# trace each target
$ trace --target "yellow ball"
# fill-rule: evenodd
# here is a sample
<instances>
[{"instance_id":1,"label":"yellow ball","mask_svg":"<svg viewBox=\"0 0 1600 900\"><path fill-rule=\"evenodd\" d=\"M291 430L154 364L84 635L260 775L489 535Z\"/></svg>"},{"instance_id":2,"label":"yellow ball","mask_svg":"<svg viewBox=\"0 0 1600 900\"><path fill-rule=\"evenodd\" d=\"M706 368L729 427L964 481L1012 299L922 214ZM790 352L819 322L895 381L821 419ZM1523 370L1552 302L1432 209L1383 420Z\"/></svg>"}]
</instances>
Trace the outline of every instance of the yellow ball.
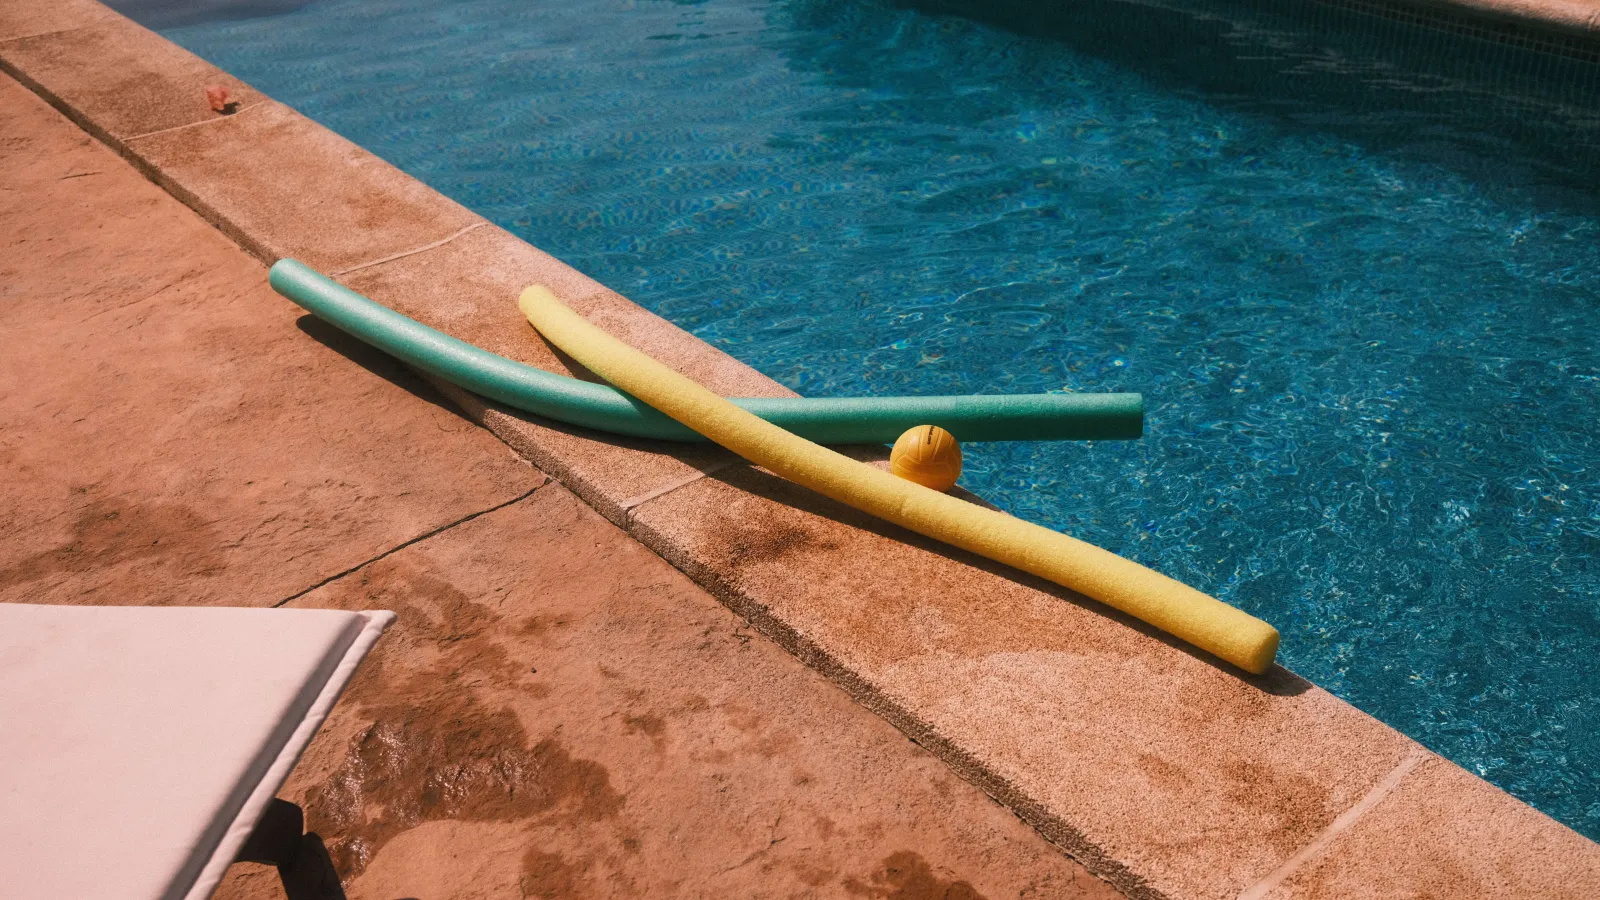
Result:
<instances>
[{"instance_id":1,"label":"yellow ball","mask_svg":"<svg viewBox=\"0 0 1600 900\"><path fill-rule=\"evenodd\" d=\"M895 441L890 458L890 472L896 476L939 491L948 491L958 481L962 466L962 453L958 442L948 431L933 425L920 425L906 431Z\"/></svg>"}]
</instances>

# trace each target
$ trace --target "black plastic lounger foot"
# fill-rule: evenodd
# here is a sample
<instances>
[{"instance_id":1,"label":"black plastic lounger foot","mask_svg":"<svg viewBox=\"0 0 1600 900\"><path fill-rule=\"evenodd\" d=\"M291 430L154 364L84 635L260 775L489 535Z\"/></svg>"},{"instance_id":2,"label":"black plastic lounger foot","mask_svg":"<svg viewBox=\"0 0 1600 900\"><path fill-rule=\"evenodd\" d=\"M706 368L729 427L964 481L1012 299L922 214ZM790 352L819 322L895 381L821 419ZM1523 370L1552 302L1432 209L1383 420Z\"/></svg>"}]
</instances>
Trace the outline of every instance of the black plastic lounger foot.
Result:
<instances>
[{"instance_id":1,"label":"black plastic lounger foot","mask_svg":"<svg viewBox=\"0 0 1600 900\"><path fill-rule=\"evenodd\" d=\"M316 833L304 833L304 812L295 804L275 798L268 807L236 857L235 862L249 862L272 865L277 868L288 900L346 900L340 880L322 839Z\"/></svg>"},{"instance_id":2,"label":"black plastic lounger foot","mask_svg":"<svg viewBox=\"0 0 1600 900\"><path fill-rule=\"evenodd\" d=\"M284 887L287 900L346 900L339 877L328 852L320 836L315 833L306 833L301 837L300 851L290 867L279 867L279 873Z\"/></svg>"},{"instance_id":3,"label":"black plastic lounger foot","mask_svg":"<svg viewBox=\"0 0 1600 900\"><path fill-rule=\"evenodd\" d=\"M304 831L304 816L300 807L293 803L274 797L235 858L235 862L253 862L281 867L291 864L299 853L301 837Z\"/></svg>"}]
</instances>

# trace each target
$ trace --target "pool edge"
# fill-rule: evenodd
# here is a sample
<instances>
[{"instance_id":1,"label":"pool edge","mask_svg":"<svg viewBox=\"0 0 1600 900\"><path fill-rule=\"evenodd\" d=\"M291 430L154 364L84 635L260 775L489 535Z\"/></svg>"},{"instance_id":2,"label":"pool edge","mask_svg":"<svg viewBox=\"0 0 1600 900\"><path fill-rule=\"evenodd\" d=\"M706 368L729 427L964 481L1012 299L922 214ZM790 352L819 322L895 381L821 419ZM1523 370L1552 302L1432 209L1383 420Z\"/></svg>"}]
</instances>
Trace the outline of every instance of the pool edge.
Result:
<instances>
[{"instance_id":1,"label":"pool edge","mask_svg":"<svg viewBox=\"0 0 1600 900\"><path fill-rule=\"evenodd\" d=\"M882 532L772 485L719 450L608 442L513 414L452 388L446 391L481 423L809 665L819 670L1130 896L1163 897L1391 896L1412 885L1464 897L1482 883L1519 896L1600 896L1600 847L1314 687L1298 687L1286 672L1271 684L1243 678L1106 613L1014 576ZM608 329L724 393L783 396L785 389L493 225L329 131L96 3L19 0L0 15L0 67L265 263L292 254L390 305L535 364L564 371L560 357L537 345L502 290L519 279L543 280ZM853 612L832 572L794 573L785 558L845 571L882 572L949 587L945 596L924 598L945 634L979 636L997 604L1036 616L1044 635L1016 635L994 652L962 654L919 622L893 622L895 634L871 634L839 621ZM978 706L1026 710L1044 696L1052 711L1080 708L1117 723L1036 719L997 737L997 722ZM316 221L257 186L284 179L321 188ZM1238 770L1237 784L1189 783L1169 763L1187 754L1219 771ZM1245 724L1281 746L1260 749L1201 727L1205 718ZM1224 817L1214 843L1197 849L1175 838L1208 811ZM241 102L231 115L216 115L203 100L204 85L226 83ZM1157 702L1156 689L1118 680L1167 684L1200 713ZM1105 754L1093 741L1141 749L1148 763ZM99 51L107 42L138 44L137 63ZM1291 764L1296 755L1334 757L1330 765ZM772 533L786 534L784 546L760 545ZM273 146L270 165L253 154ZM1076 669L1063 681L1051 667ZM491 260L506 271L483 274Z\"/></svg>"}]
</instances>

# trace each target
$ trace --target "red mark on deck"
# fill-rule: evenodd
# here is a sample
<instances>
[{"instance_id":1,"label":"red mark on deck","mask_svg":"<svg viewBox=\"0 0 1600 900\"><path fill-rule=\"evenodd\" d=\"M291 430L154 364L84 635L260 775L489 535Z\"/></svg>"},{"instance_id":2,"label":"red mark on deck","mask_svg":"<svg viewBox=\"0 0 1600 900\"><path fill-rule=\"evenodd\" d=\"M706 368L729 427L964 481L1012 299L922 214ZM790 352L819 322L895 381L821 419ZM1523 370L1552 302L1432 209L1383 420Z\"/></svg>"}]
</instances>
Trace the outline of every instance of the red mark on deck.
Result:
<instances>
[{"instance_id":1,"label":"red mark on deck","mask_svg":"<svg viewBox=\"0 0 1600 900\"><path fill-rule=\"evenodd\" d=\"M223 114L230 113L235 105L227 88L222 85L210 85L205 89L207 99L212 110Z\"/></svg>"}]
</instances>

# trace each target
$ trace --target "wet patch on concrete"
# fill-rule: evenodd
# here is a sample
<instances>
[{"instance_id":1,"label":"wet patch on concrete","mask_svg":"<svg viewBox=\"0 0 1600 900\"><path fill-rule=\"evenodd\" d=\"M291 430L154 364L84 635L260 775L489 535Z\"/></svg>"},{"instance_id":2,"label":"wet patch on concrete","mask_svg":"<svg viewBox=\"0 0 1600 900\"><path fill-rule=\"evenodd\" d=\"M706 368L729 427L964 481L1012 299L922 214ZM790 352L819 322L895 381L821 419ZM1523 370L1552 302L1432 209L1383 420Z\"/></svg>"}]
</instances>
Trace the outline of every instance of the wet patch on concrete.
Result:
<instances>
[{"instance_id":1,"label":"wet patch on concrete","mask_svg":"<svg viewBox=\"0 0 1600 900\"><path fill-rule=\"evenodd\" d=\"M766 521L716 521L709 524L714 540L725 543L728 549L728 561L734 573L748 566L775 562L798 555L832 551L838 548L832 541L821 540L808 529L770 516Z\"/></svg>"},{"instance_id":2,"label":"wet patch on concrete","mask_svg":"<svg viewBox=\"0 0 1600 900\"><path fill-rule=\"evenodd\" d=\"M379 719L355 741L345 763L328 781L311 789L305 798L309 824L314 830L341 835L328 843L338 869L347 878L356 877L389 839L423 822L444 819L509 822L553 812L563 819L582 821L611 817L625 801L611 786L607 770L595 762L573 756L562 743L550 737L532 745L510 711L485 709L466 702L422 709L394 706L373 712Z\"/></svg>"},{"instance_id":3,"label":"wet patch on concrete","mask_svg":"<svg viewBox=\"0 0 1600 900\"><path fill-rule=\"evenodd\" d=\"M487 679L499 683L515 680L524 671L489 634L501 617L434 573L375 567L357 580L361 588L388 601L416 640L436 650L429 665L412 668L420 656L380 652L351 688L350 698L371 723L351 739L342 764L325 781L306 792L308 827L330 837L329 849L343 878L355 878L390 839L424 822L442 820L511 822L543 817L569 822L598 821L615 815L626 799L612 787L606 767L575 755L556 737L533 740L512 707L486 703L477 698L471 684ZM403 600L408 595L427 599L426 607Z\"/></svg>"},{"instance_id":4,"label":"wet patch on concrete","mask_svg":"<svg viewBox=\"0 0 1600 900\"><path fill-rule=\"evenodd\" d=\"M333 849L352 900L392 900L396 897L847 896L846 878L871 896L921 897L929 886L999 896L1107 897L1114 893L909 742L769 643L558 485L551 485L517 503L402 550L295 601L295 605L394 609L400 619L374 651L286 789ZM884 862L902 849L945 864L924 871L908 861ZM267 900L241 889L229 900Z\"/></svg>"},{"instance_id":5,"label":"wet patch on concrete","mask_svg":"<svg viewBox=\"0 0 1600 900\"><path fill-rule=\"evenodd\" d=\"M1302 847L1306 833L1323 826L1327 821L1325 810L1333 806L1330 789L1303 774L1284 770L1252 760L1233 760L1225 767L1228 800L1240 806L1255 811L1265 825L1261 838L1286 857Z\"/></svg>"},{"instance_id":6,"label":"wet patch on concrete","mask_svg":"<svg viewBox=\"0 0 1600 900\"><path fill-rule=\"evenodd\" d=\"M0 567L0 591L8 591L8 600L28 600L26 586L38 582L53 582L57 576L76 574L148 561L167 567L176 576L202 576L223 566L222 539L208 521L188 506L159 502L141 503L126 497L93 500L75 511L66 542ZM153 599L104 597L99 602L138 602Z\"/></svg>"},{"instance_id":7,"label":"wet patch on concrete","mask_svg":"<svg viewBox=\"0 0 1600 900\"><path fill-rule=\"evenodd\" d=\"M590 887L582 865L573 864L560 854L547 852L531 846L522 859L519 885L524 898L538 898L542 900L576 900L590 895Z\"/></svg>"},{"instance_id":8,"label":"wet patch on concrete","mask_svg":"<svg viewBox=\"0 0 1600 900\"><path fill-rule=\"evenodd\" d=\"M892 854L865 881L852 878L845 880L844 887L853 896L894 900L986 900L968 882L944 878L937 874L923 857L913 851L903 850Z\"/></svg>"},{"instance_id":9,"label":"wet patch on concrete","mask_svg":"<svg viewBox=\"0 0 1600 900\"><path fill-rule=\"evenodd\" d=\"M657 752L664 751L666 744L666 721L660 716L650 713L637 714L624 717L624 726L630 733L641 734L649 737Z\"/></svg>"}]
</instances>

